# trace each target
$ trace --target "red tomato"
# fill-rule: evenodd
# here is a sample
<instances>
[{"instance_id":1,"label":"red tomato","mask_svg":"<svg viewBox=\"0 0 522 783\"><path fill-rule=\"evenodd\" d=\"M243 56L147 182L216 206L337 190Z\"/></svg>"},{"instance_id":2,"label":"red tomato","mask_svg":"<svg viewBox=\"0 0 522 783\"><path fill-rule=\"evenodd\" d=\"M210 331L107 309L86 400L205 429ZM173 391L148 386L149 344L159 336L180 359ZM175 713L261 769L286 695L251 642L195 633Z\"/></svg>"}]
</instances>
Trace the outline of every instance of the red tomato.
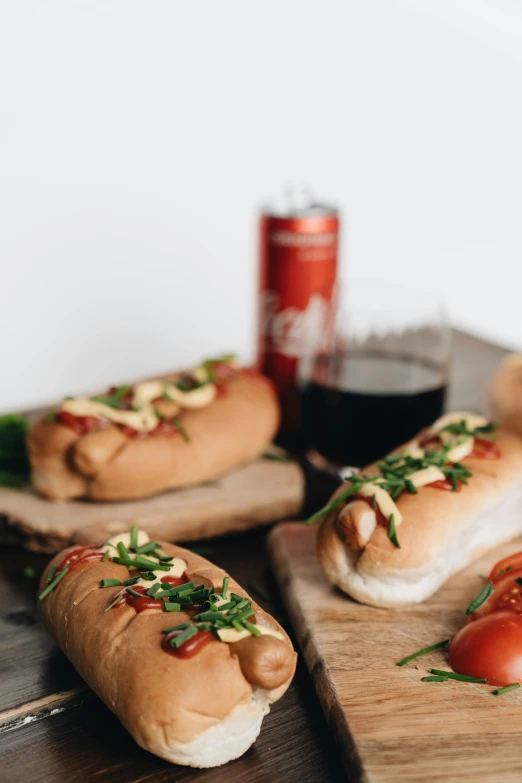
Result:
<instances>
[{"instance_id":1,"label":"red tomato","mask_svg":"<svg viewBox=\"0 0 522 783\"><path fill-rule=\"evenodd\" d=\"M511 555L497 562L492 569L488 578L491 581L495 581L498 577L503 575L506 572L522 568L522 551Z\"/></svg>"},{"instance_id":2,"label":"red tomato","mask_svg":"<svg viewBox=\"0 0 522 783\"><path fill-rule=\"evenodd\" d=\"M470 620L476 620L486 615L505 610L522 614L522 568L508 571L494 581L494 592L490 597L470 618ZM521 582L519 585L515 580L520 578Z\"/></svg>"},{"instance_id":3,"label":"red tomato","mask_svg":"<svg viewBox=\"0 0 522 783\"><path fill-rule=\"evenodd\" d=\"M461 629L454 638L451 644L449 654L449 665L455 672L475 677L486 678L491 685L504 686L517 682L522 682L522 616L509 612L499 612L485 616Z\"/></svg>"},{"instance_id":4,"label":"red tomato","mask_svg":"<svg viewBox=\"0 0 522 783\"><path fill-rule=\"evenodd\" d=\"M491 441L485 438L475 437L473 450L469 456L473 458L492 459L500 459L501 453L497 446Z\"/></svg>"}]
</instances>

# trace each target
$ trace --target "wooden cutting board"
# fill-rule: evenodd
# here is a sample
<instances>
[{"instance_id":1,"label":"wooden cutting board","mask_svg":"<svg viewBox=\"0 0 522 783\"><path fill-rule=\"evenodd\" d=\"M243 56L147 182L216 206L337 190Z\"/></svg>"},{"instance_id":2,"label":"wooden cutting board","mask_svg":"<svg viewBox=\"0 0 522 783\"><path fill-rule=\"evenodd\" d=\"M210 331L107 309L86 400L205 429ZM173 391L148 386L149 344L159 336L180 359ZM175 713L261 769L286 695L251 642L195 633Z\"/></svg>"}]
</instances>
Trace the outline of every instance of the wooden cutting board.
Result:
<instances>
[{"instance_id":1,"label":"wooden cutting board","mask_svg":"<svg viewBox=\"0 0 522 783\"><path fill-rule=\"evenodd\" d=\"M445 652L437 651L398 669L396 662L421 648L452 637L464 623L466 606L479 592L490 569L496 560L522 548L522 539L501 546L455 576L434 596L423 604L396 610L374 608L358 604L330 586L324 579L315 555L315 530L296 524L285 523L273 529L269 537L270 554L279 583L309 670L342 757L350 780L377 783L446 783L454 781L469 783L512 783L522 780L522 689L497 697L491 695L492 686L454 682L426 683L420 681L431 667L448 669Z\"/></svg>"},{"instance_id":2,"label":"wooden cutting board","mask_svg":"<svg viewBox=\"0 0 522 783\"><path fill-rule=\"evenodd\" d=\"M225 475L214 482L190 488L171 491L145 499L126 502L98 503L83 501L53 502L40 497L31 490L0 489L0 542L20 544L29 550L53 553L72 543L98 543L136 523L153 538L175 541L197 540L243 530L299 514L304 500L305 490L304 474L297 463L259 459Z\"/></svg>"}]
</instances>

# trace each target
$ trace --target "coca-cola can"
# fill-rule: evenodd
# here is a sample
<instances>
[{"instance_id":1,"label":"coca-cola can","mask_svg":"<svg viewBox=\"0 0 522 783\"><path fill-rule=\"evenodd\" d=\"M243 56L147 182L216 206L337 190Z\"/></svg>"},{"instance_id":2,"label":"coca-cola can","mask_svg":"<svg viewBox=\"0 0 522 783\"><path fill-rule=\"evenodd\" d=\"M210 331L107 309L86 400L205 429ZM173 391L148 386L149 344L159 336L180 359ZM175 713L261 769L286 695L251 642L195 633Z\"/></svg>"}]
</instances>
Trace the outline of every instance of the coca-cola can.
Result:
<instances>
[{"instance_id":1,"label":"coca-cola can","mask_svg":"<svg viewBox=\"0 0 522 783\"><path fill-rule=\"evenodd\" d=\"M315 202L312 198L300 193L298 199L293 192L281 207L263 209L260 221L260 265L259 286L258 367L275 382L279 393L282 410L282 432L289 435L297 433L299 426L299 412L297 382L298 363L304 352L312 350L314 344L319 344L331 320L333 298L338 266L339 216L336 207Z\"/></svg>"}]
</instances>

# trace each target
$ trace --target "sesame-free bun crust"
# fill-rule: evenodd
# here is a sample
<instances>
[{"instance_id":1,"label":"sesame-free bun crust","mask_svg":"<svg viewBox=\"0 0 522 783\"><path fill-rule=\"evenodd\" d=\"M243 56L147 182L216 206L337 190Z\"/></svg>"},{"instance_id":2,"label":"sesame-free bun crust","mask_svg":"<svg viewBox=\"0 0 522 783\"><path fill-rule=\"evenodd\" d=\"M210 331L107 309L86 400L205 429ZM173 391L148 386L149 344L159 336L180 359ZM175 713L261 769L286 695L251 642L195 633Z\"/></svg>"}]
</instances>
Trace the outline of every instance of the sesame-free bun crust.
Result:
<instances>
[{"instance_id":1,"label":"sesame-free bun crust","mask_svg":"<svg viewBox=\"0 0 522 783\"><path fill-rule=\"evenodd\" d=\"M252 668L252 656L264 657L264 647L237 650L241 642L233 644L212 641L192 658L181 659L164 651L161 645L164 629L189 619L186 614L149 610L138 613L130 606L104 611L119 591L119 587L99 589L101 578L128 579L130 574L126 567L108 561L89 563L72 570L40 604L44 620L61 648L87 683L116 715L141 747L171 762L196 767L216 766L242 755L255 740L259 732L263 716L269 712L270 704L280 698L289 686L295 670L296 654L286 633L272 617L253 602L257 624L270 627L282 634L284 640L274 639L283 649L274 665L267 664L269 687L251 683L243 671ZM171 555L188 560L187 577L207 586L214 585L219 591L226 573L203 558L179 547L161 542L162 549ZM43 574L39 590L44 590L50 567L59 563L70 549L57 554ZM231 579L228 589L249 598L248 594Z\"/></svg>"},{"instance_id":2,"label":"sesame-free bun crust","mask_svg":"<svg viewBox=\"0 0 522 783\"><path fill-rule=\"evenodd\" d=\"M512 538L522 532L522 440L506 430L497 430L496 443L503 456L495 460L468 458L462 460L473 475L459 492L444 491L427 486L420 488L417 494L402 493L395 503L404 518L397 532L401 548L395 547L389 538L387 527L378 524L371 506L359 500L353 500L337 508L322 520L318 534L318 555L323 570L328 580L359 601L376 606L390 607L423 601L432 594L455 572L462 569L486 550ZM373 530L367 543L361 542L361 531ZM375 466L370 466L363 471L370 475L379 472ZM346 487L340 487L335 494L340 494Z\"/></svg>"},{"instance_id":3,"label":"sesame-free bun crust","mask_svg":"<svg viewBox=\"0 0 522 783\"><path fill-rule=\"evenodd\" d=\"M188 443L182 437L157 434L142 438L128 438L114 424L102 430L79 436L70 428L57 422L38 421L28 434L28 448L32 471L32 483L36 490L50 499L61 500L83 497L103 501L135 499L172 489L211 481L230 470L259 456L271 442L279 426L279 409L275 393L270 383L258 373L241 372L227 383L225 395L204 408L184 411L181 419L190 439Z\"/></svg>"}]
</instances>

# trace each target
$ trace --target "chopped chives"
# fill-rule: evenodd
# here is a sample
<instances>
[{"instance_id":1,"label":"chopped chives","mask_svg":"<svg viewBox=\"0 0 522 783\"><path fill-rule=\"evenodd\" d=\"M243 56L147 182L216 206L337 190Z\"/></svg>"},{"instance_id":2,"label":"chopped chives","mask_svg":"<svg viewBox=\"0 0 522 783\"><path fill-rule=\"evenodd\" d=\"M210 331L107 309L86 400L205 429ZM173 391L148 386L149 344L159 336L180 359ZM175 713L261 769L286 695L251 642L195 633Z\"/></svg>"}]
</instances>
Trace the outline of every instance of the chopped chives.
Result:
<instances>
[{"instance_id":1,"label":"chopped chives","mask_svg":"<svg viewBox=\"0 0 522 783\"><path fill-rule=\"evenodd\" d=\"M164 611L171 612L177 612L181 611L181 606L179 603L171 602L165 602L163 606Z\"/></svg>"},{"instance_id":2,"label":"chopped chives","mask_svg":"<svg viewBox=\"0 0 522 783\"><path fill-rule=\"evenodd\" d=\"M389 518L389 531L388 533L390 539L396 548L401 548L400 544L398 540L395 525L395 518L393 512Z\"/></svg>"},{"instance_id":3,"label":"chopped chives","mask_svg":"<svg viewBox=\"0 0 522 783\"><path fill-rule=\"evenodd\" d=\"M126 590L126 592L133 596L138 598L142 598L143 597L141 593L138 592L131 587L127 587Z\"/></svg>"},{"instance_id":4,"label":"chopped chives","mask_svg":"<svg viewBox=\"0 0 522 783\"><path fill-rule=\"evenodd\" d=\"M449 678L447 676L439 675L430 675L432 676L428 676L421 678L422 683L423 682L447 682Z\"/></svg>"},{"instance_id":5,"label":"chopped chives","mask_svg":"<svg viewBox=\"0 0 522 783\"><path fill-rule=\"evenodd\" d=\"M172 626L163 630L162 633L166 634L179 630L183 630L187 628L192 624L188 622L186 622L173 626Z\"/></svg>"},{"instance_id":6,"label":"chopped chives","mask_svg":"<svg viewBox=\"0 0 522 783\"><path fill-rule=\"evenodd\" d=\"M108 605L104 611L104 613L108 612L111 609L122 599L121 593L118 593L114 601L109 605Z\"/></svg>"},{"instance_id":7,"label":"chopped chives","mask_svg":"<svg viewBox=\"0 0 522 783\"><path fill-rule=\"evenodd\" d=\"M243 623L247 630L249 630L251 634L257 637L261 636L262 635L258 628L256 626L245 620Z\"/></svg>"},{"instance_id":8,"label":"chopped chives","mask_svg":"<svg viewBox=\"0 0 522 783\"><path fill-rule=\"evenodd\" d=\"M109 556L109 550L106 550L103 557L102 562L106 562L108 560Z\"/></svg>"},{"instance_id":9,"label":"chopped chives","mask_svg":"<svg viewBox=\"0 0 522 783\"><path fill-rule=\"evenodd\" d=\"M497 696L510 691L520 688L520 683L517 682L494 690L493 689L492 694Z\"/></svg>"},{"instance_id":10,"label":"chopped chives","mask_svg":"<svg viewBox=\"0 0 522 783\"><path fill-rule=\"evenodd\" d=\"M134 550L136 553L136 550L138 546L138 528L137 526L133 526L131 527L130 536L130 549Z\"/></svg>"},{"instance_id":11,"label":"chopped chives","mask_svg":"<svg viewBox=\"0 0 522 783\"><path fill-rule=\"evenodd\" d=\"M153 597L158 600L172 596L171 590L167 589L163 589L162 591L161 589L155 593Z\"/></svg>"},{"instance_id":12,"label":"chopped chives","mask_svg":"<svg viewBox=\"0 0 522 783\"><path fill-rule=\"evenodd\" d=\"M401 667L413 660L424 655L436 650L441 649L447 646L450 640L445 640L424 648L406 657L396 664Z\"/></svg>"},{"instance_id":13,"label":"chopped chives","mask_svg":"<svg viewBox=\"0 0 522 783\"><path fill-rule=\"evenodd\" d=\"M117 543L117 549L119 553L120 557L124 558L129 557L128 551L127 550L124 544L121 541Z\"/></svg>"},{"instance_id":14,"label":"chopped chives","mask_svg":"<svg viewBox=\"0 0 522 783\"><path fill-rule=\"evenodd\" d=\"M429 673L436 675L444 676L450 679L473 683L487 683L487 678L480 678L437 669L429 669Z\"/></svg>"},{"instance_id":15,"label":"chopped chives","mask_svg":"<svg viewBox=\"0 0 522 783\"><path fill-rule=\"evenodd\" d=\"M157 578L156 574L152 571L147 571L149 572L143 572L140 577L146 581L155 581Z\"/></svg>"},{"instance_id":16,"label":"chopped chives","mask_svg":"<svg viewBox=\"0 0 522 783\"><path fill-rule=\"evenodd\" d=\"M490 598L494 591L494 586L492 582L488 581L484 586L484 587L474 600L470 603L466 610L466 615L471 615L478 611L479 608Z\"/></svg>"},{"instance_id":17,"label":"chopped chives","mask_svg":"<svg viewBox=\"0 0 522 783\"><path fill-rule=\"evenodd\" d=\"M111 587L122 586L122 582L121 581L117 579L106 578L101 580L100 585L101 588L107 588Z\"/></svg>"},{"instance_id":18,"label":"chopped chives","mask_svg":"<svg viewBox=\"0 0 522 783\"><path fill-rule=\"evenodd\" d=\"M417 488L410 479L406 478L405 481L406 488L410 494L418 494L418 492Z\"/></svg>"},{"instance_id":19,"label":"chopped chives","mask_svg":"<svg viewBox=\"0 0 522 783\"><path fill-rule=\"evenodd\" d=\"M189 626L187 627L177 635L171 638L169 643L171 647L179 648L183 644L198 633L198 629L195 625L189 624Z\"/></svg>"},{"instance_id":20,"label":"chopped chives","mask_svg":"<svg viewBox=\"0 0 522 783\"><path fill-rule=\"evenodd\" d=\"M50 570L47 578L46 583L49 584L51 583L54 577L56 570L56 565L53 565Z\"/></svg>"},{"instance_id":21,"label":"chopped chives","mask_svg":"<svg viewBox=\"0 0 522 783\"><path fill-rule=\"evenodd\" d=\"M227 596L228 584L229 586L230 578L226 576L223 580L221 593L223 598L226 598Z\"/></svg>"},{"instance_id":22,"label":"chopped chives","mask_svg":"<svg viewBox=\"0 0 522 783\"><path fill-rule=\"evenodd\" d=\"M123 585L126 586L137 584L136 583L138 580L139 582L140 576L136 576L128 579L123 582Z\"/></svg>"},{"instance_id":23,"label":"chopped chives","mask_svg":"<svg viewBox=\"0 0 522 783\"><path fill-rule=\"evenodd\" d=\"M210 611L203 612L195 615L193 619L196 621L206 621L220 619L224 616L222 613L218 611L208 610Z\"/></svg>"},{"instance_id":24,"label":"chopped chives","mask_svg":"<svg viewBox=\"0 0 522 783\"><path fill-rule=\"evenodd\" d=\"M236 631L240 632L240 633L244 631L245 629L243 625L237 620L232 620L232 625Z\"/></svg>"},{"instance_id":25,"label":"chopped chives","mask_svg":"<svg viewBox=\"0 0 522 783\"><path fill-rule=\"evenodd\" d=\"M150 587L147 591L147 596L151 597L155 597L156 593L161 589L162 582L156 582L155 584Z\"/></svg>"},{"instance_id":26,"label":"chopped chives","mask_svg":"<svg viewBox=\"0 0 522 783\"><path fill-rule=\"evenodd\" d=\"M130 568L137 568L141 570L147 570L145 571L155 570L170 571L170 566L152 562L143 558L138 558L132 559L128 557L113 557L112 562L124 565Z\"/></svg>"},{"instance_id":27,"label":"chopped chives","mask_svg":"<svg viewBox=\"0 0 522 783\"><path fill-rule=\"evenodd\" d=\"M147 554L154 551L158 549L158 546L156 542L147 542L147 543L135 548L135 552L138 554Z\"/></svg>"},{"instance_id":28,"label":"chopped chives","mask_svg":"<svg viewBox=\"0 0 522 783\"><path fill-rule=\"evenodd\" d=\"M54 578L48 585L40 595L39 594L38 600L41 600L47 596L58 584L63 578L69 570L69 566L65 566Z\"/></svg>"}]
</instances>

